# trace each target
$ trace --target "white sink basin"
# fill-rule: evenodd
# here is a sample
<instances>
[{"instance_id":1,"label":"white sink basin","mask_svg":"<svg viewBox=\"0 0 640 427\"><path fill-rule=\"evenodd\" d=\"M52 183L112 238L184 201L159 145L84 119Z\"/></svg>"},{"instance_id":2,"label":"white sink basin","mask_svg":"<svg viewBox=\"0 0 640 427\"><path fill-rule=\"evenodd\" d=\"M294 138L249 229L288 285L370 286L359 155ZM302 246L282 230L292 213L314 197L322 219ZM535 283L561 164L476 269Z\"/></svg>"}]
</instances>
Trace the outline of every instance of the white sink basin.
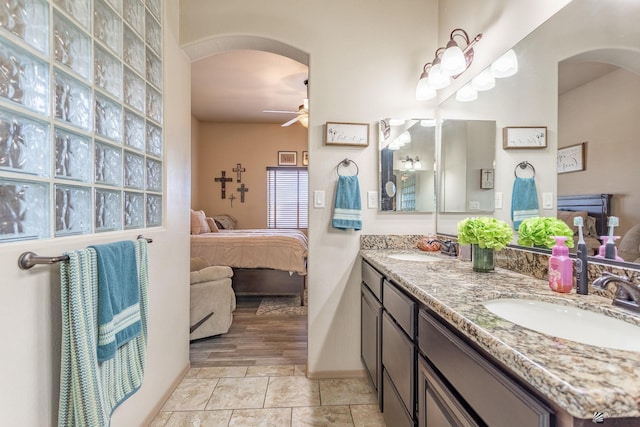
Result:
<instances>
[{"instance_id":1,"label":"white sink basin","mask_svg":"<svg viewBox=\"0 0 640 427\"><path fill-rule=\"evenodd\" d=\"M428 262L433 262L439 260L439 258L432 256L428 255L416 254L392 254L387 257L394 259L407 261Z\"/></svg>"},{"instance_id":2,"label":"white sink basin","mask_svg":"<svg viewBox=\"0 0 640 427\"><path fill-rule=\"evenodd\" d=\"M539 301L522 299L505 299L488 300L483 305L490 311L498 316L523 327L548 335L598 347L632 351L640 351L640 327L599 313L568 306Z\"/></svg>"}]
</instances>

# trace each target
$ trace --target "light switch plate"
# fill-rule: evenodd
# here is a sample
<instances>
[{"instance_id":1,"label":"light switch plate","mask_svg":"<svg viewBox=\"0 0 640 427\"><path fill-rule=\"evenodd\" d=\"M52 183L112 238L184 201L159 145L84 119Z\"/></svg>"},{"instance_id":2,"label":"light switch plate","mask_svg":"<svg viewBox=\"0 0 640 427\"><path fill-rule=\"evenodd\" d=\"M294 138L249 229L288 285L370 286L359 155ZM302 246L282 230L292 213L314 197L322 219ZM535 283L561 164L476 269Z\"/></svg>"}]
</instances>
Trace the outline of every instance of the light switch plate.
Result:
<instances>
[{"instance_id":1,"label":"light switch plate","mask_svg":"<svg viewBox=\"0 0 640 427\"><path fill-rule=\"evenodd\" d=\"M369 209L373 209L377 208L378 200L378 192L376 191L368 191L367 194L367 204Z\"/></svg>"},{"instance_id":2,"label":"light switch plate","mask_svg":"<svg viewBox=\"0 0 640 427\"><path fill-rule=\"evenodd\" d=\"M469 201L468 204L468 209L471 210L479 210L480 208L480 202L478 201Z\"/></svg>"},{"instance_id":3,"label":"light switch plate","mask_svg":"<svg viewBox=\"0 0 640 427\"><path fill-rule=\"evenodd\" d=\"M502 209L503 207L503 193L501 192L495 192L495 209Z\"/></svg>"},{"instance_id":4,"label":"light switch plate","mask_svg":"<svg viewBox=\"0 0 640 427\"><path fill-rule=\"evenodd\" d=\"M314 208L324 208L325 206L325 191L321 190L314 190Z\"/></svg>"},{"instance_id":5,"label":"light switch plate","mask_svg":"<svg viewBox=\"0 0 640 427\"><path fill-rule=\"evenodd\" d=\"M544 192L543 195L543 204L542 208L545 209L553 209L553 193L551 192Z\"/></svg>"}]
</instances>

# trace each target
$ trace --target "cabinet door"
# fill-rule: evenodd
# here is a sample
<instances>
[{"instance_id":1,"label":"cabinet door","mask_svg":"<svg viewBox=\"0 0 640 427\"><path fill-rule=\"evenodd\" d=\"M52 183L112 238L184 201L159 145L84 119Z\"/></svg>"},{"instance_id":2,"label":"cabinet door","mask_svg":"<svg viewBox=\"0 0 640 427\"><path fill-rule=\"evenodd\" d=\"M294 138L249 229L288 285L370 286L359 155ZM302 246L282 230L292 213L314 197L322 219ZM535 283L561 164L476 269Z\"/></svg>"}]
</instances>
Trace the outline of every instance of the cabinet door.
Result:
<instances>
[{"instance_id":1,"label":"cabinet door","mask_svg":"<svg viewBox=\"0 0 640 427\"><path fill-rule=\"evenodd\" d=\"M382 308L380 304L371 293L367 287L363 284L361 288L361 357L367 371L375 389L378 391L378 403L381 406L381 326L381 316Z\"/></svg>"},{"instance_id":2,"label":"cabinet door","mask_svg":"<svg viewBox=\"0 0 640 427\"><path fill-rule=\"evenodd\" d=\"M450 391L431 368L423 357L419 357L418 364L418 427L479 427L485 425L480 421L476 421L475 417L471 415Z\"/></svg>"},{"instance_id":3,"label":"cabinet door","mask_svg":"<svg viewBox=\"0 0 640 427\"><path fill-rule=\"evenodd\" d=\"M386 311L383 311L382 320L382 363L383 367L388 374L404 405L406 411L413 417L415 412L416 353L414 343L406 335L403 331L391 318ZM386 396L387 390L383 389L383 395L386 402ZM383 409L386 411L386 405Z\"/></svg>"}]
</instances>

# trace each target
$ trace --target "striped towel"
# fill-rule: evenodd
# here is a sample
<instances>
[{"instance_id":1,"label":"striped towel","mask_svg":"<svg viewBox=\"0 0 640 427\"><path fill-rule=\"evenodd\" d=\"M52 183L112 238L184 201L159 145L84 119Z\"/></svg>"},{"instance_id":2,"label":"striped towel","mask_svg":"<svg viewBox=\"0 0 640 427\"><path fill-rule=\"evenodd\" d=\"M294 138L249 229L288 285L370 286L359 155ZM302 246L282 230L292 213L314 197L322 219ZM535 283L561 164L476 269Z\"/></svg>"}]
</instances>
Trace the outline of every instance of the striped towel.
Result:
<instances>
[{"instance_id":1,"label":"striped towel","mask_svg":"<svg viewBox=\"0 0 640 427\"><path fill-rule=\"evenodd\" d=\"M348 229L361 230L362 226L361 205L361 201L359 183L357 175L351 176L339 176L336 193L334 208L334 212L332 224L334 228L343 229Z\"/></svg>"},{"instance_id":2,"label":"striped towel","mask_svg":"<svg viewBox=\"0 0 640 427\"><path fill-rule=\"evenodd\" d=\"M513 222L515 230L518 230L520 224L525 219L539 216L537 191L535 182L535 178L524 178L516 177L513 185L512 195L511 218Z\"/></svg>"},{"instance_id":3,"label":"striped towel","mask_svg":"<svg viewBox=\"0 0 640 427\"><path fill-rule=\"evenodd\" d=\"M148 276L147 243L145 239L139 239L135 245L135 253L140 291L141 334L126 343L117 349L115 357L101 363L97 359L98 326L97 301L98 290L97 281L97 263L96 250L89 248L68 252L69 261L61 263L61 293L62 329L60 392L58 422L58 426L87 426L98 427L109 426L111 414L118 406L139 389L142 383L145 364L148 309L148 299L147 290Z\"/></svg>"}]
</instances>

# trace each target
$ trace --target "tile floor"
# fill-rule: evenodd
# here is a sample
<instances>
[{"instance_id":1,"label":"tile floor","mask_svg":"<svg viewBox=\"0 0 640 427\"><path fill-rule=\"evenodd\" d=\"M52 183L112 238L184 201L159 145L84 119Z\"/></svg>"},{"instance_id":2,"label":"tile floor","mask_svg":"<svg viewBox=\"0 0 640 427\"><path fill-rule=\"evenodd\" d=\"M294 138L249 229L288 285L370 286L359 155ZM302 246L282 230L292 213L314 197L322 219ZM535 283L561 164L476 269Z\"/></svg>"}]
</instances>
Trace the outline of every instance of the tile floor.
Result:
<instances>
[{"instance_id":1,"label":"tile floor","mask_svg":"<svg viewBox=\"0 0 640 427\"><path fill-rule=\"evenodd\" d=\"M309 380L305 377L305 365L283 365L279 366L211 367L192 368L169 398L149 427L188 427L239 426L243 427L260 426L289 427L308 426L351 426L384 427L385 423L378 409L374 391L366 378Z\"/></svg>"}]
</instances>

